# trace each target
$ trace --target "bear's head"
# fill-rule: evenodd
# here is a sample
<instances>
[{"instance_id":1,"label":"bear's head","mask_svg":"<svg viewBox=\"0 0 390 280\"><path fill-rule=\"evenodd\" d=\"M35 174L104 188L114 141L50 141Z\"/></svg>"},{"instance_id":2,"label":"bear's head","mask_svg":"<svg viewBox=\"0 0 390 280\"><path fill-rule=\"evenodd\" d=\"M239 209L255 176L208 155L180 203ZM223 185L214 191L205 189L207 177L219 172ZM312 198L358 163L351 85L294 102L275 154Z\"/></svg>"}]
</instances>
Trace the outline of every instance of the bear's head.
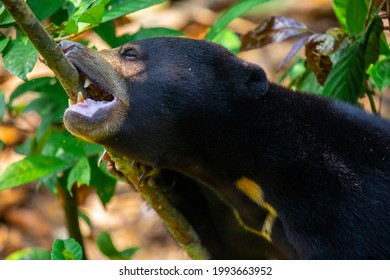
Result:
<instances>
[{"instance_id":1,"label":"bear's head","mask_svg":"<svg viewBox=\"0 0 390 280\"><path fill-rule=\"evenodd\" d=\"M199 146L205 145L210 137L220 137L216 131L222 126L221 121L232 112L243 99L260 99L268 90L269 83L263 70L259 66L243 61L219 45L204 41L180 38L165 37L148 39L127 43L115 49L98 51L89 49L78 43L67 41L60 42L60 46L67 57L77 69L87 91L87 96L74 97L64 115L64 124L69 131L80 138L114 149L138 161L152 165L171 164L174 158L167 159L167 154L178 157L186 157L189 149L193 149L190 154L202 153L202 148L196 147L195 140L205 138ZM190 139L192 144L187 143L185 139Z\"/></svg>"}]
</instances>

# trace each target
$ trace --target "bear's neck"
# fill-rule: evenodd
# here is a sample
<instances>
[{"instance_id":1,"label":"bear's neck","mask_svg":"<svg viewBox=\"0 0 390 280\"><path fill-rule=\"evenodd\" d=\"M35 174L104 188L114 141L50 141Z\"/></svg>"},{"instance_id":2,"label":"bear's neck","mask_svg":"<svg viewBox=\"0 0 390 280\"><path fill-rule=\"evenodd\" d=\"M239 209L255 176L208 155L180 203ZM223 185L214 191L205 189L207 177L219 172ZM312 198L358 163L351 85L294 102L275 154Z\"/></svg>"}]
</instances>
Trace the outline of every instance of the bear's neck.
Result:
<instances>
[{"instance_id":1,"label":"bear's neck","mask_svg":"<svg viewBox=\"0 0 390 280\"><path fill-rule=\"evenodd\" d=\"M226 109L226 114L216 115L211 114L198 126L190 124L196 133L187 138L187 146L192 150L180 157L188 160L173 168L177 170L199 179L227 194L233 202L240 191L259 204L266 203L275 209L284 226L290 231L304 232L306 242L310 242L310 234L317 237L326 225L328 232L334 230L335 234L341 234L338 226L344 223L346 212L339 211L348 199L359 201L363 199L361 188L364 182L359 181L356 166L362 153L362 143L354 142L343 136L346 129L353 139L366 139L370 128L365 114L351 107L317 97L282 89L278 85L271 84L269 91L266 95L258 99L250 98L242 100ZM364 217L357 217L355 222L364 223ZM345 157L346 150L353 154ZM388 143L376 143L383 146ZM348 231L353 228L343 228ZM382 146L377 149L384 150Z\"/></svg>"}]
</instances>

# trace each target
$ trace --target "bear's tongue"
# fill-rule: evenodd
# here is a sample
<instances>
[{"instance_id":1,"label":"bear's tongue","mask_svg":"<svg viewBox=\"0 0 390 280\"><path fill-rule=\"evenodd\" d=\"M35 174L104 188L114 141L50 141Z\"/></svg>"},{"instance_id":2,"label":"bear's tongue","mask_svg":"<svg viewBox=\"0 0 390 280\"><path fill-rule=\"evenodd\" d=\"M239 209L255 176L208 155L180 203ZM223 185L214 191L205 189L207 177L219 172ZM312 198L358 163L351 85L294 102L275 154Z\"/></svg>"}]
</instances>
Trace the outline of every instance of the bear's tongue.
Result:
<instances>
[{"instance_id":1,"label":"bear's tongue","mask_svg":"<svg viewBox=\"0 0 390 280\"><path fill-rule=\"evenodd\" d=\"M87 96L83 96L82 92L78 92L76 99L76 104L73 100L69 99L69 109L82 115L91 118L99 109L105 109L115 98L113 95L101 89L97 86L84 74L80 72L80 78L83 83L84 88L87 89Z\"/></svg>"},{"instance_id":2,"label":"bear's tongue","mask_svg":"<svg viewBox=\"0 0 390 280\"><path fill-rule=\"evenodd\" d=\"M88 98L84 100L84 99L81 94L82 93L79 93L77 99L78 103L74 104L70 104L68 110L78 113L82 115L91 118L97 111L107 108L105 107L109 107L112 102L113 101L96 101L92 99Z\"/></svg>"}]
</instances>

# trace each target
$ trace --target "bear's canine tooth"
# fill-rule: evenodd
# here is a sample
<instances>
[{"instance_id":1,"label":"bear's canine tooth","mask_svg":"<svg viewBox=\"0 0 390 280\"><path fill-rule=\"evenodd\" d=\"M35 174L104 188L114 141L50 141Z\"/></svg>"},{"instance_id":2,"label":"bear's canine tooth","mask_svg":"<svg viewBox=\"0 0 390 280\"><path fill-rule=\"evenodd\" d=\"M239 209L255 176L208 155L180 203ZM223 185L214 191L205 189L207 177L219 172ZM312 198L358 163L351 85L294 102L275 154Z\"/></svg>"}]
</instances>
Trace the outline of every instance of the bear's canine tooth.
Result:
<instances>
[{"instance_id":1,"label":"bear's canine tooth","mask_svg":"<svg viewBox=\"0 0 390 280\"><path fill-rule=\"evenodd\" d=\"M87 78L86 77L84 84L84 88L86 88L93 83Z\"/></svg>"},{"instance_id":2,"label":"bear's canine tooth","mask_svg":"<svg viewBox=\"0 0 390 280\"><path fill-rule=\"evenodd\" d=\"M77 97L77 103L80 103L84 102L84 98L81 92L78 92Z\"/></svg>"}]
</instances>

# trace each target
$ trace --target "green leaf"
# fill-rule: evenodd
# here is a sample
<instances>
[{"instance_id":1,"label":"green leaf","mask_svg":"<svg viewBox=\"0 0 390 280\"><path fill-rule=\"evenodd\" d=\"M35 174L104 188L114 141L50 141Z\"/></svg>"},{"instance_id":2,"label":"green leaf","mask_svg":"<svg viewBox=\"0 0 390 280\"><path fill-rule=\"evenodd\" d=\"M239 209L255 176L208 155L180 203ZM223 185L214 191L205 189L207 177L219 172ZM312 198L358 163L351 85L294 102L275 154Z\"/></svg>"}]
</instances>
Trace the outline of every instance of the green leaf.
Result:
<instances>
[{"instance_id":1,"label":"green leaf","mask_svg":"<svg viewBox=\"0 0 390 280\"><path fill-rule=\"evenodd\" d=\"M92 232L92 223L90 219L86 213L79 209L78 214L78 215L81 219L85 221L85 222L89 227Z\"/></svg>"},{"instance_id":2,"label":"green leaf","mask_svg":"<svg viewBox=\"0 0 390 280\"><path fill-rule=\"evenodd\" d=\"M137 32L131 35L126 34L126 35L120 37L116 37L115 31L115 27L114 22L110 21L105 23L101 24L97 27L94 28L95 32L107 43L113 48L117 47L125 43L130 41L156 37L179 36L185 35L182 31L168 28L142 28Z\"/></svg>"},{"instance_id":3,"label":"green leaf","mask_svg":"<svg viewBox=\"0 0 390 280\"><path fill-rule=\"evenodd\" d=\"M95 144L88 142L83 142L83 148L84 152L87 156L100 155L104 150L105 149L101 146L97 144ZM72 136L74 139L79 141L81 141L73 136Z\"/></svg>"},{"instance_id":4,"label":"green leaf","mask_svg":"<svg viewBox=\"0 0 390 280\"><path fill-rule=\"evenodd\" d=\"M0 121L2 121L4 114L6 110L6 106L4 93L0 90Z\"/></svg>"},{"instance_id":5,"label":"green leaf","mask_svg":"<svg viewBox=\"0 0 390 280\"><path fill-rule=\"evenodd\" d=\"M94 2L92 6L88 9L78 18L78 22L82 22L89 23L92 25L99 25L102 19L105 9L105 5L111 1L109 0L96 0L98 1Z\"/></svg>"},{"instance_id":6,"label":"green leaf","mask_svg":"<svg viewBox=\"0 0 390 280\"><path fill-rule=\"evenodd\" d=\"M306 70L305 61L303 58L298 58L300 57L296 58L295 62L285 70L284 71L281 76L278 80L278 83L282 83L284 81L288 78L290 82L290 84L289 86L291 87L294 81L302 75L305 71Z\"/></svg>"},{"instance_id":7,"label":"green leaf","mask_svg":"<svg viewBox=\"0 0 390 280\"><path fill-rule=\"evenodd\" d=\"M55 0L57 1L49 0L38 0L40 1L34 0L27 0L27 3L35 15L39 20L42 20L47 18L51 16L59 10L63 5L65 0Z\"/></svg>"},{"instance_id":8,"label":"green leaf","mask_svg":"<svg viewBox=\"0 0 390 280\"><path fill-rule=\"evenodd\" d=\"M100 232L97 238L96 243L99 249L102 253L108 257L116 256L120 255L120 253L116 248L113 243L110 234L107 232Z\"/></svg>"},{"instance_id":9,"label":"green leaf","mask_svg":"<svg viewBox=\"0 0 390 280\"><path fill-rule=\"evenodd\" d=\"M284 80L288 77L290 81L289 87L300 90L300 91L309 93L318 94L322 94L322 86L318 84L316 77L314 73L307 65L306 61L302 58L298 58L295 63L286 70L284 74L280 79L280 82Z\"/></svg>"},{"instance_id":10,"label":"green leaf","mask_svg":"<svg viewBox=\"0 0 390 280\"><path fill-rule=\"evenodd\" d=\"M51 256L52 260L82 260L83 252L81 247L79 243L72 238L64 240L56 239L52 246Z\"/></svg>"},{"instance_id":11,"label":"green leaf","mask_svg":"<svg viewBox=\"0 0 390 280\"><path fill-rule=\"evenodd\" d=\"M213 40L217 35L218 34L224 30L230 22L255 6L270 1L268 0L244 0L232 7L227 11L217 20L208 33L205 38L207 40Z\"/></svg>"},{"instance_id":12,"label":"green leaf","mask_svg":"<svg viewBox=\"0 0 390 280\"><path fill-rule=\"evenodd\" d=\"M88 185L90 184L91 176L91 168L89 164L88 159L87 157L81 157L79 161L76 164L70 171L67 182L67 188L70 192L71 191L73 184L77 182L78 186L83 184Z\"/></svg>"},{"instance_id":13,"label":"green leaf","mask_svg":"<svg viewBox=\"0 0 390 280\"><path fill-rule=\"evenodd\" d=\"M66 23L64 28L63 31L67 34L77 34L78 32L78 26L76 20L72 19L69 19Z\"/></svg>"},{"instance_id":14,"label":"green leaf","mask_svg":"<svg viewBox=\"0 0 390 280\"><path fill-rule=\"evenodd\" d=\"M57 187L58 181L57 174L53 174L53 173L39 179L38 184L39 184L38 187L43 185L45 187L49 190L54 194L58 194L58 190Z\"/></svg>"},{"instance_id":15,"label":"green leaf","mask_svg":"<svg viewBox=\"0 0 390 280\"><path fill-rule=\"evenodd\" d=\"M325 83L323 92L324 96L332 97L354 104L356 104L360 94L365 73L364 52L364 46L361 39L349 46L340 60L335 64L328 77Z\"/></svg>"},{"instance_id":16,"label":"green leaf","mask_svg":"<svg viewBox=\"0 0 390 280\"><path fill-rule=\"evenodd\" d=\"M116 34L115 29L115 25L113 21L109 21L104 23L103 23L98 26L94 28L94 30L98 35L98 36L106 42L112 48L114 48L122 44L122 40L117 37Z\"/></svg>"},{"instance_id":17,"label":"green leaf","mask_svg":"<svg viewBox=\"0 0 390 280\"><path fill-rule=\"evenodd\" d=\"M11 94L10 99L9 106L12 107L15 99L28 92L34 91L40 95L31 101L28 105L23 108L23 112L34 111L40 114L43 120L40 125L39 131L42 126L48 124L57 123L62 120L63 113L68 106L67 98L62 87L56 78L45 77L28 81L21 85Z\"/></svg>"},{"instance_id":18,"label":"green leaf","mask_svg":"<svg viewBox=\"0 0 390 280\"><path fill-rule=\"evenodd\" d=\"M39 92L46 91L50 92L50 89L48 89L48 86L57 82L55 78L44 77L42 78L33 79L24 83L17 87L11 95L9 100L11 104L17 98L28 92L34 91L35 92Z\"/></svg>"},{"instance_id":19,"label":"green leaf","mask_svg":"<svg viewBox=\"0 0 390 280\"><path fill-rule=\"evenodd\" d=\"M235 54L238 54L240 50L241 45L241 41L237 34L232 31L228 29L225 29L217 35L212 41L223 46Z\"/></svg>"},{"instance_id":20,"label":"green leaf","mask_svg":"<svg viewBox=\"0 0 390 280\"><path fill-rule=\"evenodd\" d=\"M26 155L30 154L32 145L33 143L33 139L29 137L30 138L26 138L26 140L22 143L18 145L14 148L17 153L22 155Z\"/></svg>"},{"instance_id":21,"label":"green leaf","mask_svg":"<svg viewBox=\"0 0 390 280\"><path fill-rule=\"evenodd\" d=\"M103 254L111 259L120 260L127 260L131 258L138 249L139 248L129 248L120 252L116 248L113 243L110 234L107 232L100 232L97 238L96 242L97 246L99 249Z\"/></svg>"},{"instance_id":22,"label":"green leaf","mask_svg":"<svg viewBox=\"0 0 390 280\"><path fill-rule=\"evenodd\" d=\"M6 37L8 38L5 38L1 40L0 41L0 53L4 50L10 40L10 38Z\"/></svg>"},{"instance_id":23,"label":"green leaf","mask_svg":"<svg viewBox=\"0 0 390 280\"><path fill-rule=\"evenodd\" d=\"M300 81L298 89L301 91L314 94L322 94L323 88L317 81L316 75L314 73L311 69L307 69L305 73L302 77Z\"/></svg>"},{"instance_id":24,"label":"green leaf","mask_svg":"<svg viewBox=\"0 0 390 280\"><path fill-rule=\"evenodd\" d=\"M380 51L380 38L382 31L382 22L380 18L376 16L370 23L364 33L357 38L356 41L343 51L343 55L339 61L335 64L328 77L325 83L323 92L325 96L331 96L348 102L354 104L356 104L361 92L363 88L363 82L366 78L366 71L371 64L377 61Z\"/></svg>"},{"instance_id":25,"label":"green leaf","mask_svg":"<svg viewBox=\"0 0 390 280\"><path fill-rule=\"evenodd\" d=\"M390 56L389 56L374 65L369 71L370 77L371 75L371 80L378 89L382 92L390 85Z\"/></svg>"},{"instance_id":26,"label":"green leaf","mask_svg":"<svg viewBox=\"0 0 390 280\"><path fill-rule=\"evenodd\" d=\"M51 131L49 139L47 139L46 144L48 146L48 150L42 153L46 155L51 155L63 159L62 156L63 153L72 154L66 158L75 158L79 159L81 157L87 155L84 151L84 143L79 140L72 135L68 132L62 129L57 131Z\"/></svg>"},{"instance_id":27,"label":"green leaf","mask_svg":"<svg viewBox=\"0 0 390 280\"><path fill-rule=\"evenodd\" d=\"M126 38L126 41L140 40L149 38L158 37L179 36L181 36L185 34L181 31L177 30L168 28L163 28L159 27L155 28L144 28L140 27L142 28L137 32L131 35Z\"/></svg>"},{"instance_id":28,"label":"green leaf","mask_svg":"<svg viewBox=\"0 0 390 280\"><path fill-rule=\"evenodd\" d=\"M1 2L0 5L0 26L4 26L13 23L14 21L13 17L11 16L5 8Z\"/></svg>"},{"instance_id":29,"label":"green leaf","mask_svg":"<svg viewBox=\"0 0 390 280\"><path fill-rule=\"evenodd\" d=\"M366 70L370 65L375 63L378 59L380 52L380 38L383 30L383 26L381 18L379 16L375 16L368 27L365 36L366 36L365 45L365 53L364 57L365 65Z\"/></svg>"},{"instance_id":30,"label":"green leaf","mask_svg":"<svg viewBox=\"0 0 390 280\"><path fill-rule=\"evenodd\" d=\"M91 178L90 186L96 189L97 194L99 198L104 206L108 203L114 194L115 190L116 183L116 179L112 176L106 172L104 171L103 167L98 167L97 164L97 157L91 157L90 160L91 172L93 175Z\"/></svg>"},{"instance_id":31,"label":"green leaf","mask_svg":"<svg viewBox=\"0 0 390 280\"><path fill-rule=\"evenodd\" d=\"M6 257L6 260L51 260L51 254L49 250L42 248L26 248L12 253Z\"/></svg>"},{"instance_id":32,"label":"green leaf","mask_svg":"<svg viewBox=\"0 0 390 280\"><path fill-rule=\"evenodd\" d=\"M0 191L6 189L21 185L38 179L51 173L59 171L67 167L69 163L66 162L55 157L39 156L30 156L25 158L10 165L5 171L0 174Z\"/></svg>"},{"instance_id":33,"label":"green leaf","mask_svg":"<svg viewBox=\"0 0 390 280\"><path fill-rule=\"evenodd\" d=\"M368 0L333 0L333 8L336 15L342 27L348 31L352 34L357 34L363 31L365 21L367 12L367 4Z\"/></svg>"},{"instance_id":34,"label":"green leaf","mask_svg":"<svg viewBox=\"0 0 390 280\"><path fill-rule=\"evenodd\" d=\"M26 44L23 38L17 38L9 43L6 47L3 52L3 64L6 69L13 74L24 80L28 80L26 76L34 67L38 57L38 53L37 51L28 39Z\"/></svg>"},{"instance_id":35,"label":"green leaf","mask_svg":"<svg viewBox=\"0 0 390 280\"><path fill-rule=\"evenodd\" d=\"M154 5L159 4L165 1L166 0L134 0L130 1L126 0L113 0L106 6L106 10L103 17L102 22L106 22L125 15Z\"/></svg>"},{"instance_id":36,"label":"green leaf","mask_svg":"<svg viewBox=\"0 0 390 280\"><path fill-rule=\"evenodd\" d=\"M69 3L73 4L74 10L72 8L71 14L71 18L78 19L86 10L92 6L95 1L96 0L82 0L84 1L76 0L70 0Z\"/></svg>"}]
</instances>

